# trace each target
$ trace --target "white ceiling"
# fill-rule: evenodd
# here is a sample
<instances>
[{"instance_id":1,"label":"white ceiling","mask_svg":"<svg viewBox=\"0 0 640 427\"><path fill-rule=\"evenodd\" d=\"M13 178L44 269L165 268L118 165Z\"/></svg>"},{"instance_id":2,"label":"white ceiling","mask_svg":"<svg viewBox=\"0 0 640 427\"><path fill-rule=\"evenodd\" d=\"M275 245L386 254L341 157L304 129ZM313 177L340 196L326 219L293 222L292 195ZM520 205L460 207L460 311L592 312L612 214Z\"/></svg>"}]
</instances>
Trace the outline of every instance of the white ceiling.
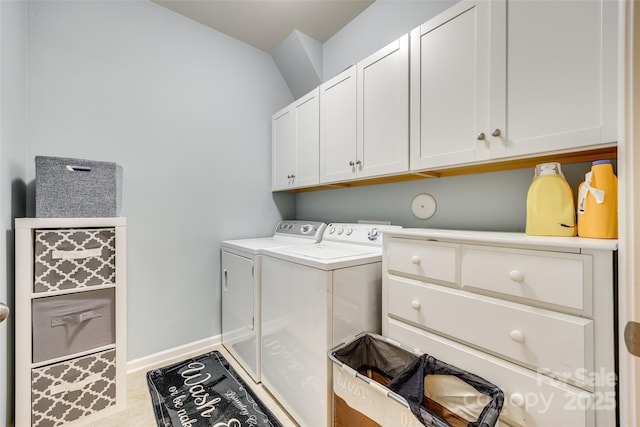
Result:
<instances>
[{"instance_id":1,"label":"white ceiling","mask_svg":"<svg viewBox=\"0 0 640 427\"><path fill-rule=\"evenodd\" d=\"M365 9L372 4L374 0L152 0L157 3L194 20L271 54L293 30L297 30L323 43L330 38Z\"/></svg>"}]
</instances>

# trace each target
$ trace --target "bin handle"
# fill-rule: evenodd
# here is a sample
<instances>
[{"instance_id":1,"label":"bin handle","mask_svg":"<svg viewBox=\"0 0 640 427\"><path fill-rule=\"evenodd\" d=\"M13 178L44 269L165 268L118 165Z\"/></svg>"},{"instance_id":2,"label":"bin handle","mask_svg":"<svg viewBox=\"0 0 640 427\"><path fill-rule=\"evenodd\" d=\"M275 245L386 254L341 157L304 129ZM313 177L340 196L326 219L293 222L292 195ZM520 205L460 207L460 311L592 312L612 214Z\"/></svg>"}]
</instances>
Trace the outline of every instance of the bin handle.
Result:
<instances>
[{"instance_id":1,"label":"bin handle","mask_svg":"<svg viewBox=\"0 0 640 427\"><path fill-rule=\"evenodd\" d=\"M77 324L82 323L95 318L102 317L102 312L95 310L90 310L82 312L63 316L55 317L51 318L51 328L60 326Z\"/></svg>"},{"instance_id":2,"label":"bin handle","mask_svg":"<svg viewBox=\"0 0 640 427\"><path fill-rule=\"evenodd\" d=\"M65 260L74 259L80 259L100 256L102 251L101 248L96 248L94 249L89 249L70 251L60 250L56 250L52 251L52 259L61 259Z\"/></svg>"},{"instance_id":3,"label":"bin handle","mask_svg":"<svg viewBox=\"0 0 640 427\"><path fill-rule=\"evenodd\" d=\"M66 169L71 172L91 172L91 167L85 166L70 165L66 165Z\"/></svg>"},{"instance_id":4,"label":"bin handle","mask_svg":"<svg viewBox=\"0 0 640 427\"><path fill-rule=\"evenodd\" d=\"M79 390L84 388L88 385L93 383L101 379L102 375L98 373L87 376L87 377L82 380L73 383L69 382L63 382L59 384L51 385L48 389L49 394L52 395Z\"/></svg>"}]
</instances>

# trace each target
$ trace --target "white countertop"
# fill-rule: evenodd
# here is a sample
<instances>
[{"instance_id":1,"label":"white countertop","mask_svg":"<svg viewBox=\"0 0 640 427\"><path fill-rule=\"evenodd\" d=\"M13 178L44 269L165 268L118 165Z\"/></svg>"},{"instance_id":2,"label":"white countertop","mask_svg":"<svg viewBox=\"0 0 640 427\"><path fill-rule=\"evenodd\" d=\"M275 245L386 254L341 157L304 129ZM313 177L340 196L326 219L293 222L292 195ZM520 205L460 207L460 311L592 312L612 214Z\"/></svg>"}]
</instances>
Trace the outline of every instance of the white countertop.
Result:
<instances>
[{"instance_id":1,"label":"white countertop","mask_svg":"<svg viewBox=\"0 0 640 427\"><path fill-rule=\"evenodd\" d=\"M554 248L579 249L584 248L614 251L618 249L618 239L600 239L573 237L532 236L517 232L482 231L466 230L440 229L420 228L405 228L400 230L384 231L384 237L391 236L448 242L457 242L462 241L489 244L512 245L542 248Z\"/></svg>"}]
</instances>

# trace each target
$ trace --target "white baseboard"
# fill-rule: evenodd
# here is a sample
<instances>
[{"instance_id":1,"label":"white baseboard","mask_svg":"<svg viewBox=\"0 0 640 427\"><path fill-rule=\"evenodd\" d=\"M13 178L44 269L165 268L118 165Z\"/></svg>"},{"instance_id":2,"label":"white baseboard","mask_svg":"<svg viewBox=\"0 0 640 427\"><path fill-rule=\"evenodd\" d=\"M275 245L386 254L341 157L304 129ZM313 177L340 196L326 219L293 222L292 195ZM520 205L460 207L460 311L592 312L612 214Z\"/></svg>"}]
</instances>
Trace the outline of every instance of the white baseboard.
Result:
<instances>
[{"instance_id":1,"label":"white baseboard","mask_svg":"<svg viewBox=\"0 0 640 427\"><path fill-rule=\"evenodd\" d=\"M206 352L211 351L213 347L221 344L221 335L211 337L169 349L153 354L136 359L127 362L127 372L130 373L141 370L148 370L152 367L162 363L170 363L173 361L178 361L189 356Z\"/></svg>"}]
</instances>

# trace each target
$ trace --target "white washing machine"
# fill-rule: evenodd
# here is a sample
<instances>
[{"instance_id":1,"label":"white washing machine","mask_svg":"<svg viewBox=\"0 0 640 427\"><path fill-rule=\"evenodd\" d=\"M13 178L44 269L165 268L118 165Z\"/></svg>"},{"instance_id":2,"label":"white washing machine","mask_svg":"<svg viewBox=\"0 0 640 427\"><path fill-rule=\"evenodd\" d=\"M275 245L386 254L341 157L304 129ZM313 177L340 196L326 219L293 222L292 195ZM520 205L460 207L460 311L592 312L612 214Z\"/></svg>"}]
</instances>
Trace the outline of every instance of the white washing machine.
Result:
<instances>
[{"instance_id":1,"label":"white washing machine","mask_svg":"<svg viewBox=\"0 0 640 427\"><path fill-rule=\"evenodd\" d=\"M246 370L255 382L260 382L260 358L261 280L261 251L267 248L312 244L320 240L327 225L321 222L292 220L282 221L277 225L273 236L258 238L222 241L221 246L222 344Z\"/></svg>"},{"instance_id":2,"label":"white washing machine","mask_svg":"<svg viewBox=\"0 0 640 427\"><path fill-rule=\"evenodd\" d=\"M305 427L323 427L332 425L332 378L328 352L335 346L363 331L380 332L381 320L382 230L402 228L398 226L363 224L329 224L325 230L321 242L311 245L264 249L262 263L262 382L299 424Z\"/></svg>"}]
</instances>

